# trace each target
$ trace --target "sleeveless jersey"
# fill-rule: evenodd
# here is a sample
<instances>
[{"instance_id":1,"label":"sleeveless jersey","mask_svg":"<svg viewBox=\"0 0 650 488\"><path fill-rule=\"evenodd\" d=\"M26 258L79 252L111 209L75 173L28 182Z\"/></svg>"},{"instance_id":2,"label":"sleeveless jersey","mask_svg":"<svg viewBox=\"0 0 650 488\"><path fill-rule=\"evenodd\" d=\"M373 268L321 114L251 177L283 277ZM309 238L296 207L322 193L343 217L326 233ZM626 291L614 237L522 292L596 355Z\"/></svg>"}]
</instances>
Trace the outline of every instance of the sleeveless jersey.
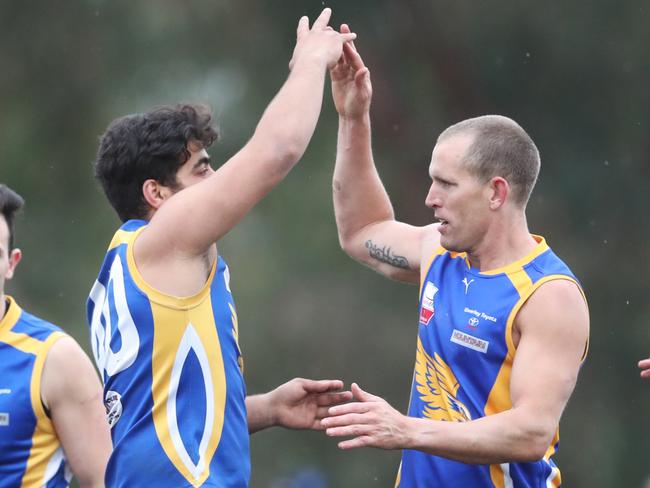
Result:
<instances>
[{"instance_id":1,"label":"sleeveless jersey","mask_svg":"<svg viewBox=\"0 0 650 488\"><path fill-rule=\"evenodd\" d=\"M217 257L205 286L194 296L180 298L161 293L147 284L136 269L132 244L148 222L131 219L117 231L110 245L98 277L90 293L87 308L93 354L103 378L105 400L114 446L107 468L106 488L173 487L247 487L250 470L249 439L245 401L246 392L242 372L243 364L237 340L237 317L230 289L228 267L221 257Z\"/></svg>"},{"instance_id":2,"label":"sleeveless jersey","mask_svg":"<svg viewBox=\"0 0 650 488\"><path fill-rule=\"evenodd\" d=\"M419 324L415 367L408 416L443 421L464 422L511 409L509 385L515 350L512 338L512 328L517 312L538 287L551 280L563 279L578 283L571 271L552 251L542 237L534 236L538 244L534 250L524 258L503 268L483 273L470 267L465 253L453 253L440 248L435 254L421 285ZM552 458L559 446L559 428L543 459L536 462L507 463L499 465L472 465L445 459L414 450L404 450L396 487L506 487L548 488L561 486L561 475Z\"/></svg>"},{"instance_id":3,"label":"sleeveless jersey","mask_svg":"<svg viewBox=\"0 0 650 488\"><path fill-rule=\"evenodd\" d=\"M41 377L46 357L53 344L65 334L57 327L23 311L13 299L7 296L7 307L5 315L0 322L0 488L66 488L73 476L66 463L61 446L53 425L45 410L41 398Z\"/></svg>"}]
</instances>

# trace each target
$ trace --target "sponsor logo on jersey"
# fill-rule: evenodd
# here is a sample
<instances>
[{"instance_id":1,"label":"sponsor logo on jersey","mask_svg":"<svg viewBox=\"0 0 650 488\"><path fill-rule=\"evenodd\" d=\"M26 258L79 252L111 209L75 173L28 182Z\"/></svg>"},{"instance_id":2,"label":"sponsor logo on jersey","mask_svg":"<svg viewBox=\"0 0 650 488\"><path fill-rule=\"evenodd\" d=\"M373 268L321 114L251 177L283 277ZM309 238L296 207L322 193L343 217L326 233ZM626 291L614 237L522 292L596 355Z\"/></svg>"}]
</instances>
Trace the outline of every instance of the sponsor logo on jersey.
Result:
<instances>
[{"instance_id":1,"label":"sponsor logo on jersey","mask_svg":"<svg viewBox=\"0 0 650 488\"><path fill-rule=\"evenodd\" d=\"M469 285L475 280L473 279L472 279L468 281L466 276L465 278L463 278L462 282L465 286L465 293L467 296Z\"/></svg>"},{"instance_id":2,"label":"sponsor logo on jersey","mask_svg":"<svg viewBox=\"0 0 650 488\"><path fill-rule=\"evenodd\" d=\"M9 413L0 413L0 426L8 426L10 422L9 421Z\"/></svg>"},{"instance_id":3,"label":"sponsor logo on jersey","mask_svg":"<svg viewBox=\"0 0 650 488\"><path fill-rule=\"evenodd\" d=\"M12 390L8 388L0 388L0 395L5 394L10 394Z\"/></svg>"},{"instance_id":4,"label":"sponsor logo on jersey","mask_svg":"<svg viewBox=\"0 0 650 488\"><path fill-rule=\"evenodd\" d=\"M475 317L470 317L469 321L468 322L468 326L471 328L477 328L479 323L479 319Z\"/></svg>"},{"instance_id":5,"label":"sponsor logo on jersey","mask_svg":"<svg viewBox=\"0 0 650 488\"><path fill-rule=\"evenodd\" d=\"M114 391L109 390L106 394L105 401L105 405L107 416L108 423L111 428L115 425L121 416L122 410L121 395Z\"/></svg>"},{"instance_id":6,"label":"sponsor logo on jersey","mask_svg":"<svg viewBox=\"0 0 650 488\"><path fill-rule=\"evenodd\" d=\"M491 322L496 323L497 319L493 316L491 316L483 312L477 311L477 310L466 307L465 307L463 312L473 315L475 318L480 319L478 318L483 319Z\"/></svg>"},{"instance_id":7,"label":"sponsor logo on jersey","mask_svg":"<svg viewBox=\"0 0 650 488\"><path fill-rule=\"evenodd\" d=\"M489 342L484 340L465 333L458 330L454 329L451 336L450 341L454 343L471 349L482 353L486 353L488 349Z\"/></svg>"},{"instance_id":8,"label":"sponsor logo on jersey","mask_svg":"<svg viewBox=\"0 0 650 488\"><path fill-rule=\"evenodd\" d=\"M431 319L435 315L434 302L434 297L438 290L438 289L432 282L427 282L424 291L422 298L422 303L421 305L419 322L423 325L428 325Z\"/></svg>"}]
</instances>

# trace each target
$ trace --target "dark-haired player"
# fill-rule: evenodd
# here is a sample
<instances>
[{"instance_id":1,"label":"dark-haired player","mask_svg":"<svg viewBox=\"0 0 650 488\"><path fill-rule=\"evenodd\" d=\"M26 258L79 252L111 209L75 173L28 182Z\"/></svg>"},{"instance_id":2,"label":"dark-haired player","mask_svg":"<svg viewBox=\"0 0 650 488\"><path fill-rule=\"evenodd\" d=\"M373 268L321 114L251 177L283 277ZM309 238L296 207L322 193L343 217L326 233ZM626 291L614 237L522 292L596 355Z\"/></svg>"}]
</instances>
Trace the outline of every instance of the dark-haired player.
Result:
<instances>
[{"instance_id":1,"label":"dark-haired player","mask_svg":"<svg viewBox=\"0 0 650 488\"><path fill-rule=\"evenodd\" d=\"M250 470L248 433L274 425L296 428L318 428L327 406L350 398L349 392L339 392L341 381L294 380L264 395L246 397L238 335L238 322L230 287L230 271L215 245L296 165L312 136L321 108L325 71L339 60L344 43L354 38L353 34L340 34L327 27L331 11L326 8L310 29L305 16L299 22L290 75L265 112L248 144L216 171L212 169L207 149L217 139L208 110L189 105L160 108L147 113L132 115L113 121L101 138L95 171L112 206L124 223L113 238L87 304L94 356L104 379L106 401L115 446L107 468L108 487L246 487Z\"/></svg>"},{"instance_id":2,"label":"dark-haired player","mask_svg":"<svg viewBox=\"0 0 650 488\"><path fill-rule=\"evenodd\" d=\"M4 185L0 184L0 488L29 487L67 488L73 473L82 488L100 488L104 486L104 470L112 447L103 405L101 386L91 363L79 345L59 328L24 311L13 298L4 293L5 281L11 279L22 256L20 249L14 246L14 217L24 204L22 197Z\"/></svg>"}]
</instances>

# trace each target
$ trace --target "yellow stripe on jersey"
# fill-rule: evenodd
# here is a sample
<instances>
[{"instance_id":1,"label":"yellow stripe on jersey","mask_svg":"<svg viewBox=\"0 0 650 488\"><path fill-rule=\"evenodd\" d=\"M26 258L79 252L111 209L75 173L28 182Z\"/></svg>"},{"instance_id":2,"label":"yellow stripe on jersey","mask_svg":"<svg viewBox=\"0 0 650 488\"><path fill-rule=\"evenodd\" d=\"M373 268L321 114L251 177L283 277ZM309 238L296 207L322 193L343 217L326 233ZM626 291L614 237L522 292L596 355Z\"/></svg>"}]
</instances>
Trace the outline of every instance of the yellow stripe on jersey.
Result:
<instances>
[{"instance_id":1,"label":"yellow stripe on jersey","mask_svg":"<svg viewBox=\"0 0 650 488\"><path fill-rule=\"evenodd\" d=\"M181 310L175 310L151 302L154 322L154 340L152 356L152 372L153 418L157 435L166 454L178 470L193 486L199 486L209 477L209 466L220 439L223 426L226 397L226 381L221 348L213 313L211 300L207 297L200 305L189 313ZM197 355L204 378L206 397L206 410L205 427L199 449L199 461L196 465L190 458L179 435L176 411L176 393L183 365L191 349ZM175 357L173 369L166 365L169 357ZM209 353L210 361L206 360Z\"/></svg>"},{"instance_id":2,"label":"yellow stripe on jersey","mask_svg":"<svg viewBox=\"0 0 650 488\"><path fill-rule=\"evenodd\" d=\"M114 235L108 247L109 251L122 244L128 243L132 238L134 234L134 231L128 231L119 229Z\"/></svg>"},{"instance_id":3,"label":"yellow stripe on jersey","mask_svg":"<svg viewBox=\"0 0 650 488\"><path fill-rule=\"evenodd\" d=\"M533 284L530 278L523 268L515 269L509 266L506 274L521 297L511 311L507 321L506 330L506 340L508 352L499 372L489 396L484 411L486 415L495 414L512 408L510 396L510 383L514 354L516 349L512 337L512 329L517 313L530 297L542 284L554 280L562 279L576 283L584 298L584 293L578 283L570 277L565 275L548 275ZM491 478L496 487L504 486L504 476L501 465L490 465ZM557 430L551 445L547 451L547 461L555 451L554 445L559 441L559 429ZM553 482L561 478L558 470ZM529 257L538 255L542 252L533 252ZM548 248L544 242L544 249Z\"/></svg>"},{"instance_id":4,"label":"yellow stripe on jersey","mask_svg":"<svg viewBox=\"0 0 650 488\"><path fill-rule=\"evenodd\" d=\"M194 486L199 486L209 477L209 466L220 440L223 427L226 396L226 383L224 365L210 297L211 285L217 270L217 257L213 262L211 270L204 286L193 296L179 297L166 294L147 284L137 268L134 255L133 244L146 225L132 232L118 231L111 245L127 244L127 260L129 272L136 284L147 296L150 302L154 324L154 339L152 355L152 373L153 419L157 436L167 456L184 478ZM195 465L187 452L180 435L176 410L176 394L183 366L190 352L194 352L200 364L204 379L206 398L206 410L205 427L199 447L199 461ZM168 363L170 357L175 359L171 369Z\"/></svg>"},{"instance_id":5,"label":"yellow stripe on jersey","mask_svg":"<svg viewBox=\"0 0 650 488\"><path fill-rule=\"evenodd\" d=\"M524 257L503 267L492 270L481 272L481 274L485 275L508 274L517 271L540 255L547 251L549 247L545 240L542 236L532 235L538 245L528 254Z\"/></svg>"},{"instance_id":6,"label":"yellow stripe on jersey","mask_svg":"<svg viewBox=\"0 0 650 488\"><path fill-rule=\"evenodd\" d=\"M502 468L500 464L493 464L489 466L491 480L495 488L505 488L505 477Z\"/></svg>"},{"instance_id":7,"label":"yellow stripe on jersey","mask_svg":"<svg viewBox=\"0 0 650 488\"><path fill-rule=\"evenodd\" d=\"M13 328L19 318L21 313L21 309L12 297L8 295L4 295L7 302L7 305L4 317L0 320L0 339L4 341L4 331L9 332L11 328Z\"/></svg>"},{"instance_id":8,"label":"yellow stripe on jersey","mask_svg":"<svg viewBox=\"0 0 650 488\"><path fill-rule=\"evenodd\" d=\"M133 232L127 233L123 231L119 231L116 235L120 233L129 234L125 242L127 245L127 258L128 268L131 275L136 284L148 297L151 302L155 302L161 305L180 310L186 310L196 306L203 301L205 297L209 294L212 281L216 273L218 258L215 258L210 272L205 284L195 295L184 297L173 296L160 291L148 284L142 276L137 268L134 255L133 244L138 236L147 226L143 226Z\"/></svg>"},{"instance_id":9,"label":"yellow stripe on jersey","mask_svg":"<svg viewBox=\"0 0 650 488\"><path fill-rule=\"evenodd\" d=\"M61 332L54 332L43 342L38 341L41 346L34 365L30 387L30 392L32 407L37 419L36 425L32 439L32 444L21 488L39 488L47 484L46 474L49 462L61 446L51 420L47 415L43 406L41 392L41 381L43 368L49 351L56 341L67 336Z\"/></svg>"},{"instance_id":10,"label":"yellow stripe on jersey","mask_svg":"<svg viewBox=\"0 0 650 488\"><path fill-rule=\"evenodd\" d=\"M394 488L398 488L401 481L401 471L402 465L401 460L399 466Z\"/></svg>"},{"instance_id":11,"label":"yellow stripe on jersey","mask_svg":"<svg viewBox=\"0 0 650 488\"><path fill-rule=\"evenodd\" d=\"M438 246L432 254L429 259L426 267L421 267L420 274L420 288L419 293L422 294L422 290L424 283L424 281L432 264L436 257L445 253L446 251L442 246Z\"/></svg>"},{"instance_id":12,"label":"yellow stripe on jersey","mask_svg":"<svg viewBox=\"0 0 650 488\"><path fill-rule=\"evenodd\" d=\"M484 409L485 415L492 415L509 409L512 407L510 395L510 383L515 350L515 346L512 337L512 328L514 320L514 314L511 314L507 322L505 332L505 340L508 350L506 357L503 362L489 396ZM518 304L514 307L517 309L523 298L529 296L527 291L532 287L532 281L524 269L520 267L516 268L508 266L506 274L519 294L520 298ZM492 481L497 488L505 487L505 477L502 465L493 463L490 467L490 473ZM541 253L533 252L534 256Z\"/></svg>"}]
</instances>

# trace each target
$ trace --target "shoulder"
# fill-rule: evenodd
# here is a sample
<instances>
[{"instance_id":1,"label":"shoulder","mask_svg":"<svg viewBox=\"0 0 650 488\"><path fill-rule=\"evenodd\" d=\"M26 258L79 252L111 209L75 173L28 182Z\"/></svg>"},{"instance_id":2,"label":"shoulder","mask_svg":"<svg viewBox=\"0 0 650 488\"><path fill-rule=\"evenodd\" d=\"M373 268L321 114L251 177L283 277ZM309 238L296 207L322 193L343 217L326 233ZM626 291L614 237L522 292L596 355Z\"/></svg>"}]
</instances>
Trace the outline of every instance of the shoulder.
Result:
<instances>
[{"instance_id":1,"label":"shoulder","mask_svg":"<svg viewBox=\"0 0 650 488\"><path fill-rule=\"evenodd\" d=\"M577 283L567 277L566 279L553 279L542 284L531 295L518 313L515 324L519 334L546 335L555 335L567 341L585 342L588 336L589 324L589 314L584 294Z\"/></svg>"},{"instance_id":2,"label":"shoulder","mask_svg":"<svg viewBox=\"0 0 650 488\"><path fill-rule=\"evenodd\" d=\"M550 313L554 310L565 312L573 312L586 311L586 301L583 293L577 282L567 276L566 278L556 278L545 282L538 287L531 295L524 306L527 309L534 309L540 312L547 308Z\"/></svg>"},{"instance_id":3,"label":"shoulder","mask_svg":"<svg viewBox=\"0 0 650 488\"><path fill-rule=\"evenodd\" d=\"M428 225L422 228L421 251L421 267L423 270L430 264L434 257L444 252L444 250L441 246L440 241L440 234L438 230L439 224L436 223Z\"/></svg>"},{"instance_id":4,"label":"shoulder","mask_svg":"<svg viewBox=\"0 0 650 488\"><path fill-rule=\"evenodd\" d=\"M74 398L88 395L89 390L95 394L99 383L97 375L87 355L76 341L71 337L66 335L58 339L50 348L44 363L41 384L42 399L47 406L55 404L62 398Z\"/></svg>"},{"instance_id":5,"label":"shoulder","mask_svg":"<svg viewBox=\"0 0 650 488\"><path fill-rule=\"evenodd\" d=\"M43 341L47 340L54 332L58 332L63 333L62 329L56 325L47 321L24 310L21 310L20 317L16 324L15 331L25 333L31 337L38 340Z\"/></svg>"}]
</instances>

